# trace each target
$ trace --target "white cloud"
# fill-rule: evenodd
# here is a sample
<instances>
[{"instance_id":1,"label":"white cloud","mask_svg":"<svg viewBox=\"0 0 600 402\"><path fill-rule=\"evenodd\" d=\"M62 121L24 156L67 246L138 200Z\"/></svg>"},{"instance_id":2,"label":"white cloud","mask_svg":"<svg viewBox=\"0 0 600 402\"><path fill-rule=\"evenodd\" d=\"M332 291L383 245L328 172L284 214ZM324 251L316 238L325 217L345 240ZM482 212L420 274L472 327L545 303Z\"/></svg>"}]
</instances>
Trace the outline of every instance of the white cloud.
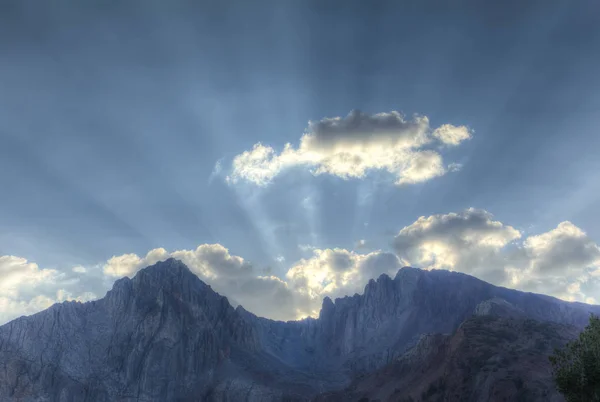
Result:
<instances>
[{"instance_id":1,"label":"white cloud","mask_svg":"<svg viewBox=\"0 0 600 402\"><path fill-rule=\"evenodd\" d=\"M595 276L600 277L600 248L579 228L569 222L562 222L554 229L543 234L529 236L521 241L522 235L517 229L494 220L487 211L469 209L463 212L421 217L412 224L402 229L394 239L395 252L408 264L428 268L441 268L464 272L499 285L552 295L567 300L590 301L595 300L600 286L596 286Z\"/></svg>"},{"instance_id":2,"label":"white cloud","mask_svg":"<svg viewBox=\"0 0 600 402\"><path fill-rule=\"evenodd\" d=\"M23 285L35 286L41 283L53 281L57 278L58 272L50 269L40 269L37 264L30 262L23 258L9 255L10 256L0 256L0 289L3 295L8 295L16 298L20 295Z\"/></svg>"},{"instance_id":3,"label":"white cloud","mask_svg":"<svg viewBox=\"0 0 600 402\"><path fill-rule=\"evenodd\" d=\"M577 273L582 267L595 266L600 265L600 248L579 228L570 222L566 221L561 223L554 229L546 233L540 235L528 237L524 243L524 248L530 259L531 264L530 268L534 271L542 272L546 274L567 273Z\"/></svg>"},{"instance_id":4,"label":"white cloud","mask_svg":"<svg viewBox=\"0 0 600 402\"><path fill-rule=\"evenodd\" d=\"M298 315L318 315L323 297L328 296L332 298L361 293L369 279L376 277L383 273L394 275L400 267L400 262L393 254L385 253L378 251L366 254L360 254L343 249L314 249L312 258L302 259L292 266L286 274L286 279L289 285L297 295L298 299L303 303Z\"/></svg>"},{"instance_id":5,"label":"white cloud","mask_svg":"<svg viewBox=\"0 0 600 402\"><path fill-rule=\"evenodd\" d=\"M492 255L512 241L521 238L521 233L512 227L504 225L498 221L494 221L492 215L486 211L471 208L461 213L452 213L419 218L412 224L403 228L394 239L394 245L398 254L414 264L436 268L454 268L466 261L473 262L474 257L481 255L488 257Z\"/></svg>"},{"instance_id":6,"label":"white cloud","mask_svg":"<svg viewBox=\"0 0 600 402\"><path fill-rule=\"evenodd\" d=\"M542 234L528 237L523 243L523 247L512 254L507 271L511 276L510 285L517 286L526 290L551 294L567 300L585 301L589 298L597 299L600 288L595 284L600 273L600 247L579 228L570 222L566 221L561 223L554 229Z\"/></svg>"},{"instance_id":7,"label":"white cloud","mask_svg":"<svg viewBox=\"0 0 600 402\"><path fill-rule=\"evenodd\" d=\"M358 250L359 249L363 249L367 248L367 244L366 240L362 239L361 239L357 241L354 247L354 248Z\"/></svg>"},{"instance_id":8,"label":"white cloud","mask_svg":"<svg viewBox=\"0 0 600 402\"><path fill-rule=\"evenodd\" d=\"M74 301L85 302L93 300L97 298L97 295L91 292L83 292L82 294L76 295L64 289L57 289L56 296L55 300L59 302L68 301Z\"/></svg>"},{"instance_id":9,"label":"white cloud","mask_svg":"<svg viewBox=\"0 0 600 402\"><path fill-rule=\"evenodd\" d=\"M472 132L467 127L463 126L459 126L459 127L448 124L444 124L438 128L433 131L433 137L437 138L443 143L447 145L454 146L458 145L464 141L472 138Z\"/></svg>"},{"instance_id":10,"label":"white cloud","mask_svg":"<svg viewBox=\"0 0 600 402\"><path fill-rule=\"evenodd\" d=\"M0 257L0 324L23 315L32 314L48 307L56 302L70 300L88 301L97 297L93 292L99 286L92 286L88 283L82 283L78 278L55 269L42 269L37 264L20 257L7 255ZM80 267L75 267L72 272L81 273Z\"/></svg>"},{"instance_id":11,"label":"white cloud","mask_svg":"<svg viewBox=\"0 0 600 402\"><path fill-rule=\"evenodd\" d=\"M471 138L471 132L467 127L445 124L432 131L427 116L415 116L411 119L407 119L401 114L395 111L370 115L357 111L353 111L345 117L326 118L315 122L310 121L297 149L288 143L279 154L271 147L258 143L254 145L253 149L236 156L233 161L231 174L225 179L232 183L244 180L260 185L267 185L284 169L295 166L307 166L315 175L328 174L344 178L363 178L371 170L385 170L394 175L398 185L423 182L447 173L440 152L427 147L436 142L446 145L455 146Z\"/></svg>"},{"instance_id":12,"label":"white cloud","mask_svg":"<svg viewBox=\"0 0 600 402\"><path fill-rule=\"evenodd\" d=\"M306 252L312 252L316 247L312 245L308 244L299 244L298 247L301 251Z\"/></svg>"},{"instance_id":13,"label":"white cloud","mask_svg":"<svg viewBox=\"0 0 600 402\"><path fill-rule=\"evenodd\" d=\"M463 166L462 164L458 163L450 163L447 168L448 171L451 172L457 172L461 170Z\"/></svg>"},{"instance_id":14,"label":"white cloud","mask_svg":"<svg viewBox=\"0 0 600 402\"><path fill-rule=\"evenodd\" d=\"M148 252L146 256L142 258L135 254L126 254L118 256L114 256L107 261L103 268L104 273L109 276L116 277L131 276L140 269L146 266L151 265L159 261L169 258L169 253L163 248L157 248Z\"/></svg>"},{"instance_id":15,"label":"white cloud","mask_svg":"<svg viewBox=\"0 0 600 402\"><path fill-rule=\"evenodd\" d=\"M20 300L4 296L0 296L0 325L23 315L30 315L36 313L49 307L57 301L46 296L39 295L27 300Z\"/></svg>"}]
</instances>

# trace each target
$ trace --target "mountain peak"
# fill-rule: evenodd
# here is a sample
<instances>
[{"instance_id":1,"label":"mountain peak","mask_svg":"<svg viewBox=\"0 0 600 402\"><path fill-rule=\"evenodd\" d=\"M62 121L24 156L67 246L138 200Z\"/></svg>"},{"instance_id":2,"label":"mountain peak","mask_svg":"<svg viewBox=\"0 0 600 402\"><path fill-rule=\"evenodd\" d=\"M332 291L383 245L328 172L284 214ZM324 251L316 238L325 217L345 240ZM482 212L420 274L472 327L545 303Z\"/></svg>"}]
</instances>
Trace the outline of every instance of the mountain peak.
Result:
<instances>
[{"instance_id":1,"label":"mountain peak","mask_svg":"<svg viewBox=\"0 0 600 402\"><path fill-rule=\"evenodd\" d=\"M134 281L139 280L146 276L165 281L171 280L182 281L200 281L205 286L209 286L198 278L196 274L191 271L183 262L174 258L169 258L165 260L157 262L154 264L140 270L133 278Z\"/></svg>"},{"instance_id":2,"label":"mountain peak","mask_svg":"<svg viewBox=\"0 0 600 402\"><path fill-rule=\"evenodd\" d=\"M170 258L164 261L160 261L152 265L142 269L131 279L132 284L134 288L142 289L142 293L146 293L151 289L161 289L179 296L184 295L188 296L192 293L212 293L217 294L209 285L204 282L181 261L173 258Z\"/></svg>"},{"instance_id":3,"label":"mountain peak","mask_svg":"<svg viewBox=\"0 0 600 402\"><path fill-rule=\"evenodd\" d=\"M171 257L163 261L159 261L154 264L140 270L140 272L146 272L156 274L164 274L183 273L187 273L191 274L195 276L187 266L181 261L172 257Z\"/></svg>"},{"instance_id":4,"label":"mountain peak","mask_svg":"<svg viewBox=\"0 0 600 402\"><path fill-rule=\"evenodd\" d=\"M405 266L401 268L400 268L396 274L394 278L394 280L399 280L403 278L410 277L416 277L421 274L423 270L418 268L414 268L409 266Z\"/></svg>"},{"instance_id":5,"label":"mountain peak","mask_svg":"<svg viewBox=\"0 0 600 402\"><path fill-rule=\"evenodd\" d=\"M329 296L325 296L323 299L322 306L320 313L320 318L322 318L326 316L326 315L330 315L333 310L335 309L335 305L331 298Z\"/></svg>"}]
</instances>

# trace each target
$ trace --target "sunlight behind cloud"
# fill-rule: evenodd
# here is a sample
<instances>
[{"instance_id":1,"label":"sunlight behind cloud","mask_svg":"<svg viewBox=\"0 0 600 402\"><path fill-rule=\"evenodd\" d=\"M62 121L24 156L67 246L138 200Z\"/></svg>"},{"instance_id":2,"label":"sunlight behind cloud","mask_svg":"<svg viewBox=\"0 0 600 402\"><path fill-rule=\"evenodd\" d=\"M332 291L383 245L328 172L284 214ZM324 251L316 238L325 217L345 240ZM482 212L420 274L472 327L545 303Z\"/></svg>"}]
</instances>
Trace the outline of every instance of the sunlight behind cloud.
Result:
<instances>
[{"instance_id":1,"label":"sunlight behind cloud","mask_svg":"<svg viewBox=\"0 0 600 402\"><path fill-rule=\"evenodd\" d=\"M472 132L465 126L456 126L445 124L432 131L427 117L415 115L410 121L397 111L371 115L355 110L345 117L325 118L317 122L310 121L306 132L302 135L298 149L288 142L279 154L271 146L256 143L252 149L236 156L232 163L231 173L226 178L227 182L234 183L243 180L262 186L268 185L283 170L295 166L306 166L314 175L327 174L345 179L352 178L364 178L370 170L384 170L395 176L397 185L420 183L447 173L442 156L439 152L427 147L436 143L443 145L456 146L472 137Z\"/></svg>"}]
</instances>

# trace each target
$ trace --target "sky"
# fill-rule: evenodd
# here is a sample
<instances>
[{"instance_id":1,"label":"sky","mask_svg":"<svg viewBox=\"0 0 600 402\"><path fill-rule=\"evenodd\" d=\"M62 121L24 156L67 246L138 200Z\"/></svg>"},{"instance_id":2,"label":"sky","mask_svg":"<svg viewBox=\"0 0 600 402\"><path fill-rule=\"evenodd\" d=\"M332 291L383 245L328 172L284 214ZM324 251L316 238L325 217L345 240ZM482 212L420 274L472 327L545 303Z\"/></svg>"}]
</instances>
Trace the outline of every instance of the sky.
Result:
<instances>
[{"instance_id":1,"label":"sky","mask_svg":"<svg viewBox=\"0 0 600 402\"><path fill-rule=\"evenodd\" d=\"M498 285L552 295L567 300L600 303L600 30L600 4L596 1L413 1L156 1L98 2L9 0L0 2L0 324L66 300L85 301L103 297L114 281L164 258L178 257L214 289L258 315L284 320L317 315L323 298L361 293L367 281L384 273L393 276L401 266L462 271Z\"/></svg>"}]
</instances>

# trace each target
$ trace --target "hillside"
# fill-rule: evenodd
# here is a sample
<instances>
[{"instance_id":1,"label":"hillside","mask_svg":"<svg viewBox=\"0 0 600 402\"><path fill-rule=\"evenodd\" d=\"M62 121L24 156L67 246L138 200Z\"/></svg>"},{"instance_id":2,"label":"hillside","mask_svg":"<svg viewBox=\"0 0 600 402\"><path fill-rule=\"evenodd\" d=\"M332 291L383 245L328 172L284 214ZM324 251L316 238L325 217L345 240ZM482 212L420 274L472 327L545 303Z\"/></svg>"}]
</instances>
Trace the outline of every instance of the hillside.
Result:
<instances>
[{"instance_id":1,"label":"hillside","mask_svg":"<svg viewBox=\"0 0 600 402\"><path fill-rule=\"evenodd\" d=\"M524 318L511 318L495 316L474 316L464 322L453 335L432 334L423 336L417 345L396 361L373 373L356 379L346 390L324 394L316 400L321 402L350 401L392 401L405 402L412 401L435 402L483 401L494 402L510 401L521 402L555 402L564 401L563 397L555 390L552 381L550 364L547 357L551 352L577 336L578 332L574 327L551 323L544 323Z\"/></svg>"}]
</instances>

